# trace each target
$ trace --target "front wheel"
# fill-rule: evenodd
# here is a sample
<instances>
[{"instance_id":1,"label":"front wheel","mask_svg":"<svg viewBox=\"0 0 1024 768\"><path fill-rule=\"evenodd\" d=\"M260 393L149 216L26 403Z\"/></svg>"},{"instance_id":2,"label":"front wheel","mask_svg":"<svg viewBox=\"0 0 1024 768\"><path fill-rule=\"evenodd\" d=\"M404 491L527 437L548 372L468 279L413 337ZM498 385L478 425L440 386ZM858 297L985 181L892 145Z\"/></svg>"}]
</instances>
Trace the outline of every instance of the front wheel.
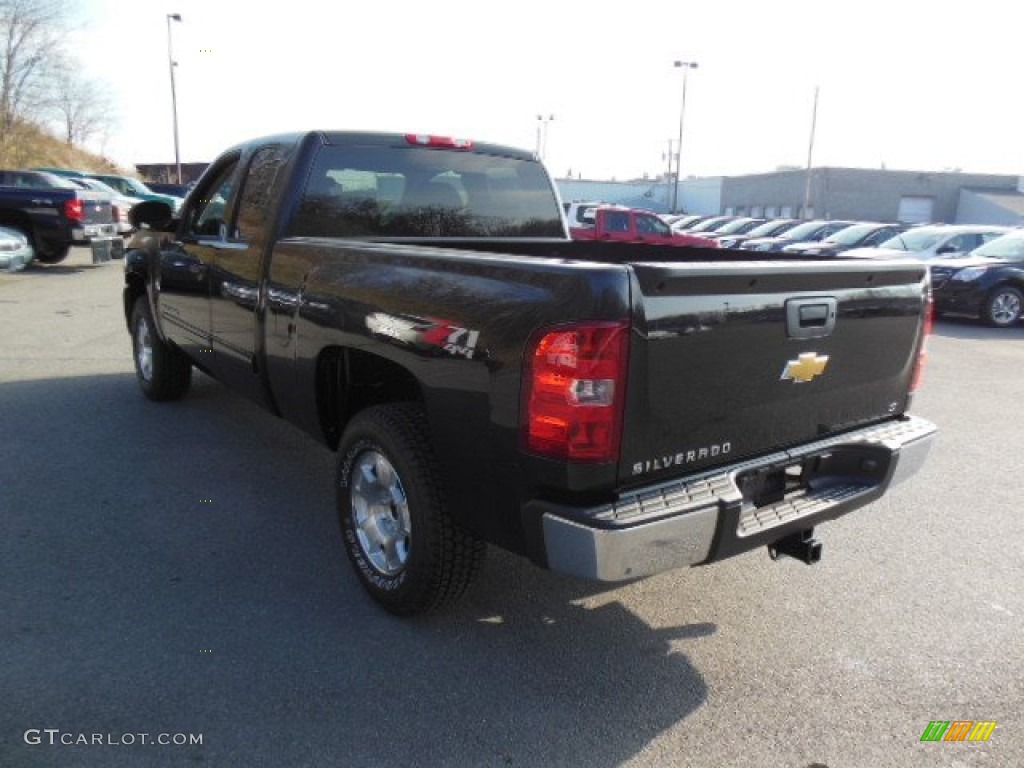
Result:
<instances>
[{"instance_id":1,"label":"front wheel","mask_svg":"<svg viewBox=\"0 0 1024 768\"><path fill-rule=\"evenodd\" d=\"M998 327L1008 327L1013 325L1021 318L1022 308L1024 308L1024 294L1019 290L1011 286L999 286L990 293L986 298L982 308L983 319L989 324Z\"/></svg>"},{"instance_id":2,"label":"front wheel","mask_svg":"<svg viewBox=\"0 0 1024 768\"><path fill-rule=\"evenodd\" d=\"M337 506L344 547L361 583L374 600L395 615L410 615L429 611L459 597L472 581L483 561L485 545L471 533L454 523L446 512L430 445L423 407L411 402L370 407L356 415L347 427L340 442L337 476Z\"/></svg>"},{"instance_id":3,"label":"front wheel","mask_svg":"<svg viewBox=\"0 0 1024 768\"><path fill-rule=\"evenodd\" d=\"M156 332L148 301L144 296L136 299L132 308L130 325L132 334L133 356L137 379L144 394L152 400L159 401L173 400L182 397L190 388L192 367L184 353L161 340Z\"/></svg>"}]
</instances>

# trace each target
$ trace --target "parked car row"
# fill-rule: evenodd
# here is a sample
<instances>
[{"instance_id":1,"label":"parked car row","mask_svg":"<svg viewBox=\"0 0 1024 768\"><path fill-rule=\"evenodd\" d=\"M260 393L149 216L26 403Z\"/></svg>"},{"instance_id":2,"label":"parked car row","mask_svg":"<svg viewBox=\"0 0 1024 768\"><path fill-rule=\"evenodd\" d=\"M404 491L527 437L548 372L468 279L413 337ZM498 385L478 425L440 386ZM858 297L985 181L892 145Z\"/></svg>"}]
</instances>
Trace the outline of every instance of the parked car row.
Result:
<instances>
[{"instance_id":1,"label":"parked car row","mask_svg":"<svg viewBox=\"0 0 1024 768\"><path fill-rule=\"evenodd\" d=\"M938 315L970 315L998 328L1018 325L1024 315L1024 229L993 225L962 225L934 224L913 226L898 223L831 220L758 219L750 217L700 215L662 216L675 232L687 232L716 240L719 247L754 251L799 254L806 256L869 259L913 259L928 262L931 275L935 310Z\"/></svg>"},{"instance_id":2,"label":"parked car row","mask_svg":"<svg viewBox=\"0 0 1024 768\"><path fill-rule=\"evenodd\" d=\"M23 269L34 261L53 265L65 259L73 244L88 245L92 249L94 262L106 261L123 253L123 236L131 232L130 211L139 202L153 200L168 203L176 214L183 201L180 197L155 193L138 180L114 174L95 173L61 168L36 168L32 169L0 169L0 269L11 271Z\"/></svg>"},{"instance_id":3,"label":"parked car row","mask_svg":"<svg viewBox=\"0 0 1024 768\"><path fill-rule=\"evenodd\" d=\"M74 180L88 178L100 181L122 196L139 200L164 202L170 206L175 214L179 213L183 200L183 196L179 196L155 192L144 183L135 178L113 174L89 172L60 168L41 168L36 170L47 171L56 175Z\"/></svg>"},{"instance_id":4,"label":"parked car row","mask_svg":"<svg viewBox=\"0 0 1024 768\"><path fill-rule=\"evenodd\" d=\"M33 261L49 264L58 263L65 258L73 245L88 245L93 249L94 261L108 260L115 251L123 251L123 244L118 237L115 224L116 210L108 194L79 186L61 177L44 171L0 169L0 225L23 239L31 250L31 256L26 261L24 250L9 243L10 249L4 263L7 270L22 269ZM122 248L115 250L115 239Z\"/></svg>"}]
</instances>

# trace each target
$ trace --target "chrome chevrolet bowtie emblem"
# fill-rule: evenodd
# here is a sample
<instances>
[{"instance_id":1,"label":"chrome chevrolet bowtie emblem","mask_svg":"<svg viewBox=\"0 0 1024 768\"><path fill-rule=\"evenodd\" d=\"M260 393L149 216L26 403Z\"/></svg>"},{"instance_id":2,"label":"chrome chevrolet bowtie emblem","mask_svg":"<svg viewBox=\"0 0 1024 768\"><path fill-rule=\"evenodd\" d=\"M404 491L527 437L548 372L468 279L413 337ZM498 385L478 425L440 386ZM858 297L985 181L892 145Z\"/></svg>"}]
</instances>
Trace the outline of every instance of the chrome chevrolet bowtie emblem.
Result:
<instances>
[{"instance_id":1,"label":"chrome chevrolet bowtie emblem","mask_svg":"<svg viewBox=\"0 0 1024 768\"><path fill-rule=\"evenodd\" d=\"M788 361L781 375L780 380L792 380L798 383L808 382L815 377L824 373L828 360L828 356L820 356L813 352L800 354L797 360Z\"/></svg>"}]
</instances>

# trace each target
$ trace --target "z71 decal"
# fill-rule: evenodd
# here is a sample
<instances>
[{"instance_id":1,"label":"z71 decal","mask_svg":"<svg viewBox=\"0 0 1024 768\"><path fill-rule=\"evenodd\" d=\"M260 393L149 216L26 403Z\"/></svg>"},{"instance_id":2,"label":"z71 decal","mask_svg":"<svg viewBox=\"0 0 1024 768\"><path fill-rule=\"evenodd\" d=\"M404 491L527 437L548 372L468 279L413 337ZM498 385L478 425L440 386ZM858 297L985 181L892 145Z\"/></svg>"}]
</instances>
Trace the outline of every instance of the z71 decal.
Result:
<instances>
[{"instance_id":1,"label":"z71 decal","mask_svg":"<svg viewBox=\"0 0 1024 768\"><path fill-rule=\"evenodd\" d=\"M382 313L372 313L366 317L366 327L372 334L389 338L411 347L420 352L431 354L445 354L472 359L478 355L477 348L480 331L460 326L451 321L411 316L399 316Z\"/></svg>"}]
</instances>

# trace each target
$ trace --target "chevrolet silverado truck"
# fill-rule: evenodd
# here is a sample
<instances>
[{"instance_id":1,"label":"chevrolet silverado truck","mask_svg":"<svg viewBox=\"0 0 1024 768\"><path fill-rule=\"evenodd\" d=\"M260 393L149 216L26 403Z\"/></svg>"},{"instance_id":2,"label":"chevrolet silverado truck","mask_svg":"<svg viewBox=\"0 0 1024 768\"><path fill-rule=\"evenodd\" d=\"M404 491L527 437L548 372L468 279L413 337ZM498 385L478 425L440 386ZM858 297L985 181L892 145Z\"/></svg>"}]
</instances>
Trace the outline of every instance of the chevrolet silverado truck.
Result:
<instances>
[{"instance_id":1,"label":"chevrolet silverado truck","mask_svg":"<svg viewBox=\"0 0 1024 768\"><path fill-rule=\"evenodd\" d=\"M120 255L122 242L116 235L115 216L110 197L99 192L82 189L60 177L43 171L0 170L0 225L16 230L25 236L33 246L36 261L46 264L57 264L66 258L72 245L91 246L94 262L109 261L112 255Z\"/></svg>"},{"instance_id":2,"label":"chevrolet silverado truck","mask_svg":"<svg viewBox=\"0 0 1024 768\"><path fill-rule=\"evenodd\" d=\"M588 211L589 224L582 226L570 226L569 232L573 240L605 240L613 242L630 242L677 246L694 246L715 248L719 245L711 238L672 230L669 224L651 211L635 209L622 206L602 205Z\"/></svg>"},{"instance_id":3,"label":"chevrolet silverado truck","mask_svg":"<svg viewBox=\"0 0 1024 768\"><path fill-rule=\"evenodd\" d=\"M927 270L921 263L817 260L714 249L570 240L556 188L536 155L513 148L430 135L312 132L253 140L228 150L209 167L178 217L159 202L140 203L131 214L139 229L126 254L123 305L140 390L155 402L183 397L197 368L338 452L334 485L343 546L361 584L382 607L401 616L430 610L462 594L480 567L486 543L523 555L544 568L616 583L674 568L707 564L759 547L811 563L821 557L814 527L873 501L921 465L936 429L907 411L923 365L931 311Z\"/></svg>"}]
</instances>

